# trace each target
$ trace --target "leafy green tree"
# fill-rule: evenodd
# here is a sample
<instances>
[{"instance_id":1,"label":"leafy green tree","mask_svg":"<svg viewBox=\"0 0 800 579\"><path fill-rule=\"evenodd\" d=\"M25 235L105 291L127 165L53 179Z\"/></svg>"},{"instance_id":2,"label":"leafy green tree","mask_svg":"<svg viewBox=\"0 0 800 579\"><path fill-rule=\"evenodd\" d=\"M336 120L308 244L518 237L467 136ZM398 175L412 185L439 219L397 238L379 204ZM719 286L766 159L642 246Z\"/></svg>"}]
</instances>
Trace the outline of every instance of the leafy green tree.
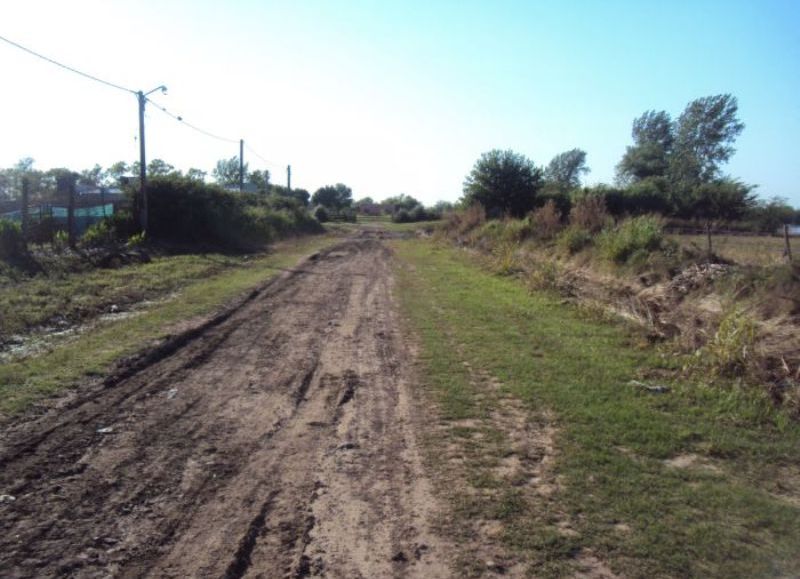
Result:
<instances>
[{"instance_id":1,"label":"leafy green tree","mask_svg":"<svg viewBox=\"0 0 800 579\"><path fill-rule=\"evenodd\" d=\"M685 189L704 183L710 183L720 177L720 164L727 162L736 151L732 144L744 128L744 124L738 119L738 100L730 94L722 94L697 99L689 103L677 121L674 131L675 136L674 149L670 162L670 176L672 181Z\"/></svg>"},{"instance_id":2,"label":"leafy green tree","mask_svg":"<svg viewBox=\"0 0 800 579\"><path fill-rule=\"evenodd\" d=\"M270 187L270 179L271 175L269 170L260 171L254 170L247 175L247 180L258 188L261 192L268 192ZM237 176L238 174L238 167L237 169Z\"/></svg>"},{"instance_id":3,"label":"leafy green tree","mask_svg":"<svg viewBox=\"0 0 800 579\"><path fill-rule=\"evenodd\" d=\"M123 161L118 161L110 166L107 170L106 173L107 178L113 181L114 184L120 184L122 178L129 174L131 168L128 164Z\"/></svg>"},{"instance_id":4,"label":"leafy green tree","mask_svg":"<svg viewBox=\"0 0 800 579\"><path fill-rule=\"evenodd\" d=\"M543 185L543 172L528 158L511 150L500 150L496 149L482 154L465 180L463 189L465 205L481 204L490 215L500 215L507 213L520 218L535 207L537 194Z\"/></svg>"},{"instance_id":5,"label":"leafy green tree","mask_svg":"<svg viewBox=\"0 0 800 579\"><path fill-rule=\"evenodd\" d=\"M386 213L392 214L401 209L404 209L408 211L421 204L418 200L411 196L403 193L399 195L390 197L385 199L380 203Z\"/></svg>"},{"instance_id":6,"label":"leafy green tree","mask_svg":"<svg viewBox=\"0 0 800 579\"><path fill-rule=\"evenodd\" d=\"M670 165L669 161L674 142L673 125L670 115L664 111L649 110L633 121L632 134L634 145L627 147L626 151L617 167L618 180L622 183L630 183L653 177L662 177L666 175Z\"/></svg>"},{"instance_id":7,"label":"leafy green tree","mask_svg":"<svg viewBox=\"0 0 800 579\"><path fill-rule=\"evenodd\" d=\"M341 182L333 186L326 186L319 189L312 195L311 202L315 205L321 205L327 208L338 211L352 204L352 190Z\"/></svg>"},{"instance_id":8,"label":"leafy green tree","mask_svg":"<svg viewBox=\"0 0 800 579\"><path fill-rule=\"evenodd\" d=\"M200 169L195 168L191 168L186 171L186 176L188 179L200 182L205 182L205 177L206 179L207 172Z\"/></svg>"},{"instance_id":9,"label":"leafy green tree","mask_svg":"<svg viewBox=\"0 0 800 579\"><path fill-rule=\"evenodd\" d=\"M175 170L174 166L160 159L157 158L150 161L147 166L147 176L149 177L164 176L174 174L178 174Z\"/></svg>"},{"instance_id":10,"label":"leafy green tree","mask_svg":"<svg viewBox=\"0 0 800 579\"><path fill-rule=\"evenodd\" d=\"M106 174L102 167L97 163L92 169L87 169L80 172L80 176L78 180L79 184L95 187L103 185L106 179Z\"/></svg>"},{"instance_id":11,"label":"leafy green tree","mask_svg":"<svg viewBox=\"0 0 800 579\"><path fill-rule=\"evenodd\" d=\"M234 156L228 159L222 159L217 162L215 167L212 172L212 176L217 183L223 186L239 185L239 176L240 161L238 156ZM247 175L249 171L249 167L248 163L244 163L244 174Z\"/></svg>"},{"instance_id":12,"label":"leafy green tree","mask_svg":"<svg viewBox=\"0 0 800 579\"><path fill-rule=\"evenodd\" d=\"M591 171L586 165L586 152L580 149L576 148L557 155L551 160L544 172L544 177L546 181L554 184L564 190L568 190L580 187L581 183L581 176Z\"/></svg>"},{"instance_id":13,"label":"leafy green tree","mask_svg":"<svg viewBox=\"0 0 800 579\"><path fill-rule=\"evenodd\" d=\"M766 232L773 232L779 229L782 225L792 223L795 217L795 209L788 203L787 199L775 196L767 200L761 200L752 208L748 217L755 224L759 231Z\"/></svg>"},{"instance_id":14,"label":"leafy green tree","mask_svg":"<svg viewBox=\"0 0 800 579\"><path fill-rule=\"evenodd\" d=\"M689 216L702 219L709 223L717 221L733 221L743 218L755 204L755 196L753 192L754 187L735 180L726 178L700 184L692 190Z\"/></svg>"},{"instance_id":15,"label":"leafy green tree","mask_svg":"<svg viewBox=\"0 0 800 579\"><path fill-rule=\"evenodd\" d=\"M42 179L45 177L43 173L34 169L34 159L30 157L26 157L21 159L12 167L0 170L0 198L13 199L17 197L21 188L21 181L22 177L28 178L30 185L32 191L36 191L40 188Z\"/></svg>"}]
</instances>

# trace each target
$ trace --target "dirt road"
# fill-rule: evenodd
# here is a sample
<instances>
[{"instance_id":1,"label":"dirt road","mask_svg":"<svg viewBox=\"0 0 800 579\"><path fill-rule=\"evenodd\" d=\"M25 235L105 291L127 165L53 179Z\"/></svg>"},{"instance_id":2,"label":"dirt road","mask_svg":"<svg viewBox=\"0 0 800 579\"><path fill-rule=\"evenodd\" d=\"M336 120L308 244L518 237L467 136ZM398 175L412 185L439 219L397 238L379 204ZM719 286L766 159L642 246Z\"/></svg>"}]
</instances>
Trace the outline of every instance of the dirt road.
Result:
<instances>
[{"instance_id":1,"label":"dirt road","mask_svg":"<svg viewBox=\"0 0 800 579\"><path fill-rule=\"evenodd\" d=\"M163 349L134 372L85 391L58 409L5 428L0 440L0 573L4 577L348 577L447 577L451 551L432 529L440 510L423 470L417 439L418 422L407 357L391 301L390 253L378 239L362 236L323 252L261 289L249 301L165 355Z\"/></svg>"}]
</instances>

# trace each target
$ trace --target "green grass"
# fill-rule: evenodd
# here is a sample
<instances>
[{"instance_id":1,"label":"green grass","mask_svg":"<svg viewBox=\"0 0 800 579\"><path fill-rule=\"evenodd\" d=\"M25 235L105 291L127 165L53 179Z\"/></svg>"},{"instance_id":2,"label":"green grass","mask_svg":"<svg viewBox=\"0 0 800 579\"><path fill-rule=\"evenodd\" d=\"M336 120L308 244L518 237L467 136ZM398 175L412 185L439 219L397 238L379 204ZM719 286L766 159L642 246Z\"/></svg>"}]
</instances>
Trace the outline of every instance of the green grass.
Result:
<instances>
[{"instance_id":1,"label":"green grass","mask_svg":"<svg viewBox=\"0 0 800 579\"><path fill-rule=\"evenodd\" d=\"M86 271L51 271L46 275L36 275L19 279L0 278L0 339L33 327L44 325L58 317L76 323L101 313L113 305L123 308L145 300L157 299L181 288L189 282L210 277L225 271L246 266L249 260L246 256L214 254L188 254L156 257L149 263L111 269L90 269Z\"/></svg>"},{"instance_id":2,"label":"green grass","mask_svg":"<svg viewBox=\"0 0 800 579\"><path fill-rule=\"evenodd\" d=\"M109 271L98 271L68 276L50 288L37 280L21 284L26 292L35 286L44 293L63 297L69 303L76 301L91 303L107 301L109 296L135 291L150 295L154 293L178 292L173 299L156 303L136 316L116 321L102 322L73 339L56 344L49 352L0 364L0 417L18 413L37 400L76 384L88 376L105 374L118 358L132 354L161 337L178 322L214 311L230 300L294 264L302 257L336 241L332 236L317 236L280 244L274 253L244 258L189 255L160 258L152 263Z\"/></svg>"},{"instance_id":3,"label":"green grass","mask_svg":"<svg viewBox=\"0 0 800 579\"><path fill-rule=\"evenodd\" d=\"M421 229L429 228L441 223L439 220L414 222L410 223L393 223L389 215L373 216L357 215L357 223L336 222L338 223L326 223L325 227L329 229L341 229L347 231L370 229L380 229L392 232L412 232Z\"/></svg>"},{"instance_id":4,"label":"green grass","mask_svg":"<svg viewBox=\"0 0 800 579\"><path fill-rule=\"evenodd\" d=\"M622 326L598 320L546 293L529 293L520 282L483 271L462 251L416 240L394 243L401 261L398 290L405 313L420 342L423 380L436 398L444 421L486 418L500 400L481 391L462 362L501 380L504 392L519 400L535 420L548 411L557 430L554 479L561 482L559 492L547 498L526 495L508 481L492 475L493 457L503 450L500 435L466 449L472 476L461 482L496 489L489 495L453 494L456 517L485 517L503 521L505 545L524 559L535 575L563 576L574 564L575 554L588 548L615 571L629 577L752 577L791 576L800 566L800 484L800 428L772 409L766 401L745 391L715 389L676 383L669 394L653 395L628 383L670 363L654 351L633 346L638 341ZM668 467L663 460L691 452L717 469ZM579 535L561 534L555 523L566 519ZM630 532L619 532L619 524L630 526ZM464 440L452 429L452 441ZM794 494L790 500L778 494Z\"/></svg>"}]
</instances>

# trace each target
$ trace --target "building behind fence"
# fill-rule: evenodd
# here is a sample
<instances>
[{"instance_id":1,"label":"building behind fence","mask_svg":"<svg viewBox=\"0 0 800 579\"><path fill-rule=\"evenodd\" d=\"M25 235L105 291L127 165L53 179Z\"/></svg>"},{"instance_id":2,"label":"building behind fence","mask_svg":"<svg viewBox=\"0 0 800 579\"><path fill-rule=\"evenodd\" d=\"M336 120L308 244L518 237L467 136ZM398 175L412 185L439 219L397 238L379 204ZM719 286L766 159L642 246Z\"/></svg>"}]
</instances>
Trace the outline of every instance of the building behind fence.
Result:
<instances>
[{"instance_id":1,"label":"building behind fence","mask_svg":"<svg viewBox=\"0 0 800 579\"><path fill-rule=\"evenodd\" d=\"M130 208L130 200L119 188L97 186L76 185L63 187L33 187L23 194L22 185L16 198L0 201L0 218L23 223L23 213L27 204L27 236L30 241L41 242L49 240L55 232L59 230L69 232L71 222L73 236L79 237L93 224L122 210ZM70 220L70 209L73 215Z\"/></svg>"}]
</instances>

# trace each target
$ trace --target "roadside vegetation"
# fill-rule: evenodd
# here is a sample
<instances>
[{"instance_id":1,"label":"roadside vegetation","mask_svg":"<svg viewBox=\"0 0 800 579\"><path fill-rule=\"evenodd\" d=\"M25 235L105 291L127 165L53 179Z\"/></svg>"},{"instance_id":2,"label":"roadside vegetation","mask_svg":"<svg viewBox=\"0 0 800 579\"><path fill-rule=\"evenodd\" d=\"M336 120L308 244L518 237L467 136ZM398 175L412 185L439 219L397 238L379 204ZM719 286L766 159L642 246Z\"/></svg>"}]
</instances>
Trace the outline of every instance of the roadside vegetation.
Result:
<instances>
[{"instance_id":1,"label":"roadside vegetation","mask_svg":"<svg viewBox=\"0 0 800 579\"><path fill-rule=\"evenodd\" d=\"M0 417L7 417L23 410L42 398L79 384L93 376L106 376L117 360L134 354L183 327L194 318L212 314L229 301L263 283L297 262L300 258L336 241L336 236L322 235L281 242L271 252L248 255L196 254L157 256L147 263L133 264L118 269L55 273L50 277L41 276L0 285L2 363L0 367Z\"/></svg>"},{"instance_id":2,"label":"roadside vegetation","mask_svg":"<svg viewBox=\"0 0 800 579\"><path fill-rule=\"evenodd\" d=\"M543 168L515 151L492 150L482 155L466 178L460 210L446 215L438 237L482 254L496 273L517 277L534 290L546 290L609 317L623 318L641 327L647 341L661 344L679 360L678 368L685 376L698 376L720 388L750 388L795 418L800 418L800 271L791 258L789 238L776 238L770 243L743 239L738 243L713 235L715 230L782 232L800 221L800 213L779 199L757 201L752 187L722 173L722 166L735 152L733 145L744 126L738 118L736 97L719 95L693 100L675 121L664 111L649 111L633 121L633 143L617 166L617 184L583 187L580 180L588 171L585 152L577 148L557 155ZM704 233L699 239L668 233L686 228ZM757 246L761 260L753 255Z\"/></svg>"},{"instance_id":3,"label":"roadside vegetation","mask_svg":"<svg viewBox=\"0 0 800 579\"><path fill-rule=\"evenodd\" d=\"M553 292L530 288L522 276L497 275L496 264L454 247L425 239L394 243L399 259L399 294L408 322L420 340L420 380L438 403L435 413L441 424L428 442L442 492L450 496L455 516L450 528L470 553L460 564L465 577L513 569L537 576L561 577L573 572L613 572L622 576L783 577L800 567L800 502L800 427L758 390L734 387L714 388L697 379L678 378L679 363L669 351L652 347L634 327L605 319L599 312L567 301ZM504 235L513 236L516 221L501 228Z\"/></svg>"}]
</instances>

